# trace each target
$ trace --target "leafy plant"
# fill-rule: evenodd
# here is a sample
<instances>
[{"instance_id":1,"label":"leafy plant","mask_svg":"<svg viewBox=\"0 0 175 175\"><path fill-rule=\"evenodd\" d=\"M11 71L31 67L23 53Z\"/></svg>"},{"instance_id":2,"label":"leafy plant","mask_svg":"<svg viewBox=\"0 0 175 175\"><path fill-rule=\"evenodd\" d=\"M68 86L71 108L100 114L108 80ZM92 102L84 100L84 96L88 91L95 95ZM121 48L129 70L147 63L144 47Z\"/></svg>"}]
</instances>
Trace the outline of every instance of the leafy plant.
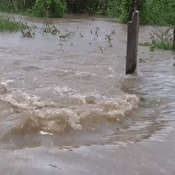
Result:
<instances>
[{"instance_id":1,"label":"leafy plant","mask_svg":"<svg viewBox=\"0 0 175 175\"><path fill-rule=\"evenodd\" d=\"M113 46L111 42L113 40L112 35L107 35L106 33L105 40L109 43L109 47L112 47Z\"/></svg>"},{"instance_id":2,"label":"leafy plant","mask_svg":"<svg viewBox=\"0 0 175 175\"><path fill-rule=\"evenodd\" d=\"M127 23L132 20L132 14L136 8L137 9L140 11L140 17L142 24L149 24L154 25L156 24L161 25L165 25L170 24L168 25L173 25L174 21L175 3L175 1L173 0L131 0L123 0L121 7L121 10L122 12L120 17L120 21L123 23Z\"/></svg>"},{"instance_id":3,"label":"leafy plant","mask_svg":"<svg viewBox=\"0 0 175 175\"><path fill-rule=\"evenodd\" d=\"M53 22L46 19L45 18L43 26L41 27L40 32L41 33L44 35L44 34L51 33L53 35L59 34L60 33L60 29L59 31L54 24L53 23Z\"/></svg>"},{"instance_id":4,"label":"leafy plant","mask_svg":"<svg viewBox=\"0 0 175 175\"><path fill-rule=\"evenodd\" d=\"M151 46L151 43L149 42L145 42L143 43L139 43L140 46Z\"/></svg>"},{"instance_id":5,"label":"leafy plant","mask_svg":"<svg viewBox=\"0 0 175 175\"><path fill-rule=\"evenodd\" d=\"M150 46L150 50L151 52L155 50L156 48L161 49L169 50L173 50L173 38L172 27L164 28L156 26L155 26L151 33L150 34L151 44L150 42L140 43L139 44L139 45L144 46Z\"/></svg>"},{"instance_id":6,"label":"leafy plant","mask_svg":"<svg viewBox=\"0 0 175 175\"><path fill-rule=\"evenodd\" d=\"M105 1L103 0L66 0L67 4L67 7L70 12L73 13L87 14L97 12L98 8L98 3L101 1Z\"/></svg>"},{"instance_id":7,"label":"leafy plant","mask_svg":"<svg viewBox=\"0 0 175 175\"><path fill-rule=\"evenodd\" d=\"M23 37L34 38L35 34L35 32L31 32L31 30L25 31L21 30L22 35Z\"/></svg>"},{"instance_id":8,"label":"leafy plant","mask_svg":"<svg viewBox=\"0 0 175 175\"><path fill-rule=\"evenodd\" d=\"M64 2L59 1L61 0L38 0L35 4L33 8L32 9L33 14L38 17L62 17L66 10L66 3Z\"/></svg>"},{"instance_id":9,"label":"leafy plant","mask_svg":"<svg viewBox=\"0 0 175 175\"><path fill-rule=\"evenodd\" d=\"M15 18L11 18L2 16L0 16L0 32L8 31L12 32L16 32L17 31L26 29L26 24L24 22L20 21L16 21Z\"/></svg>"},{"instance_id":10,"label":"leafy plant","mask_svg":"<svg viewBox=\"0 0 175 175\"><path fill-rule=\"evenodd\" d=\"M147 16L146 19L146 23L150 24L167 25L167 24L172 25L174 24L174 19L175 5L175 1L173 0L148 0L146 1L145 10L145 15Z\"/></svg>"},{"instance_id":11,"label":"leafy plant","mask_svg":"<svg viewBox=\"0 0 175 175\"><path fill-rule=\"evenodd\" d=\"M122 5L122 0L110 0L107 5L107 9L106 14L110 17L118 17L122 14L121 3Z\"/></svg>"},{"instance_id":12,"label":"leafy plant","mask_svg":"<svg viewBox=\"0 0 175 175\"><path fill-rule=\"evenodd\" d=\"M145 59L139 58L139 62L141 63L145 63L147 61L143 60Z\"/></svg>"},{"instance_id":13,"label":"leafy plant","mask_svg":"<svg viewBox=\"0 0 175 175\"><path fill-rule=\"evenodd\" d=\"M35 4L35 0L1 0L0 3L0 10L3 11L17 12L21 11L20 12L25 10L26 9L33 8L31 7Z\"/></svg>"},{"instance_id":14,"label":"leafy plant","mask_svg":"<svg viewBox=\"0 0 175 175\"><path fill-rule=\"evenodd\" d=\"M146 99L143 95L140 99L141 102L145 102L146 100Z\"/></svg>"}]
</instances>

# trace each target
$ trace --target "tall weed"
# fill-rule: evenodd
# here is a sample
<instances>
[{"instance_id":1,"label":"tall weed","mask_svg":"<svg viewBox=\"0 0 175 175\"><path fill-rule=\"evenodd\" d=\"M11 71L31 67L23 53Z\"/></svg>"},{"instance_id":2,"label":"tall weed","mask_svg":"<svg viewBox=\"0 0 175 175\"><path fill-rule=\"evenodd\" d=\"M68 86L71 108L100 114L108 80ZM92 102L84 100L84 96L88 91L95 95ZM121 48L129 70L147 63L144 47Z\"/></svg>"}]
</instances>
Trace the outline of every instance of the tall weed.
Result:
<instances>
[{"instance_id":1,"label":"tall weed","mask_svg":"<svg viewBox=\"0 0 175 175\"><path fill-rule=\"evenodd\" d=\"M174 24L175 6L175 1L173 0L147 0L146 4L145 13L146 17L146 21L144 21L148 24L168 25L172 25Z\"/></svg>"},{"instance_id":2,"label":"tall weed","mask_svg":"<svg viewBox=\"0 0 175 175\"><path fill-rule=\"evenodd\" d=\"M26 24L23 22L18 20L18 22L15 18L3 17L5 16L0 16L0 32L10 31L11 32L15 32L17 31L26 29Z\"/></svg>"},{"instance_id":3,"label":"tall weed","mask_svg":"<svg viewBox=\"0 0 175 175\"><path fill-rule=\"evenodd\" d=\"M31 8L32 8L32 7L35 3L36 0L0 0L0 11L4 11L17 12Z\"/></svg>"},{"instance_id":4,"label":"tall weed","mask_svg":"<svg viewBox=\"0 0 175 175\"><path fill-rule=\"evenodd\" d=\"M121 7L122 11L121 18L120 16L120 21L123 23L127 23L127 22L132 20L132 14L137 6L138 11L140 11L140 15L142 24L161 25L173 25L174 21L175 7L175 0L137 0L137 4L136 6L135 0L123 0Z\"/></svg>"},{"instance_id":5,"label":"tall weed","mask_svg":"<svg viewBox=\"0 0 175 175\"><path fill-rule=\"evenodd\" d=\"M66 4L64 1L62 4L61 0L37 0L37 1L33 7L32 10L33 14L38 17L62 17L66 10Z\"/></svg>"},{"instance_id":6,"label":"tall weed","mask_svg":"<svg viewBox=\"0 0 175 175\"><path fill-rule=\"evenodd\" d=\"M166 26L166 28L155 26L154 27L154 28L150 34L151 44L150 42L140 43L139 44L139 45L144 46L150 46L150 51L154 51L156 49L173 50L173 28L172 26L167 28Z\"/></svg>"}]
</instances>

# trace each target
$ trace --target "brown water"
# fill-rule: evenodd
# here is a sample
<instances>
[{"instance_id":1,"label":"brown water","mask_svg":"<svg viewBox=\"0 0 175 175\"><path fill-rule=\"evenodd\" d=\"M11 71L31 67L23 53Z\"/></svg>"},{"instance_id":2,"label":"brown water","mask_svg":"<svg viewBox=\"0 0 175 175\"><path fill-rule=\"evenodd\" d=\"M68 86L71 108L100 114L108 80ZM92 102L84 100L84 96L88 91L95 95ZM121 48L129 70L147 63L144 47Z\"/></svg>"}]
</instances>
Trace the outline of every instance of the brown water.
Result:
<instances>
[{"instance_id":1,"label":"brown water","mask_svg":"<svg viewBox=\"0 0 175 175\"><path fill-rule=\"evenodd\" d=\"M67 22L55 20L55 24L62 34L66 33L65 29L69 31L75 31L79 25L79 28L74 37L68 38L64 40L59 40L59 35L53 36L49 34L43 36L38 32L42 24L38 23L35 38L22 38L20 33L13 34L5 33L0 33L0 112L0 144L1 150L9 150L7 151L29 148L43 147L48 148L69 148L94 145L106 145L110 144L119 145L131 144L135 142L142 142L142 140L152 138L157 138L156 135L162 131L170 132L174 132L175 94L175 78L173 53L169 51L162 51L158 50L150 53L148 47L138 47L138 58L146 59L146 63L138 63L137 75L125 75L126 35L126 25L103 20L104 19L88 20L78 19ZM153 27L147 26L145 27L140 27L139 40L141 42L149 41L149 33ZM105 34L110 34L114 28L116 33L112 37L112 43L113 47L109 47L109 45L105 39ZM94 39L94 36L90 32L92 28L93 33L97 26L99 30L98 38ZM138 100L143 96L146 100L144 101Z\"/></svg>"}]
</instances>

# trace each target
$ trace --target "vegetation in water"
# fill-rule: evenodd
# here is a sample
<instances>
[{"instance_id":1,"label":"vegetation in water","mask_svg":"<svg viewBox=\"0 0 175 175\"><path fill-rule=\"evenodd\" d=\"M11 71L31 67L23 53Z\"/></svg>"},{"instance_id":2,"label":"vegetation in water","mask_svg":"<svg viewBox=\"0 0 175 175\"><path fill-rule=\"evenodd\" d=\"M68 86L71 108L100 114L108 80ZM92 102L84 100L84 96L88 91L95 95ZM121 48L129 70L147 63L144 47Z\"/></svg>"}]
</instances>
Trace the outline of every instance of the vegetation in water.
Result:
<instances>
[{"instance_id":1,"label":"vegetation in water","mask_svg":"<svg viewBox=\"0 0 175 175\"><path fill-rule=\"evenodd\" d=\"M155 50L156 49L173 50L174 50L173 45L173 27L164 28L156 26L155 26L153 30L152 29L152 33L150 33L150 36L151 42L139 43L139 45L144 46L149 46L151 52Z\"/></svg>"},{"instance_id":2,"label":"vegetation in water","mask_svg":"<svg viewBox=\"0 0 175 175\"><path fill-rule=\"evenodd\" d=\"M141 97L140 99L140 103L142 107L149 108L154 108L158 106L159 105L159 101L154 99L148 99L144 97Z\"/></svg>"},{"instance_id":3,"label":"vegetation in water","mask_svg":"<svg viewBox=\"0 0 175 175\"><path fill-rule=\"evenodd\" d=\"M146 99L143 95L140 99L141 102L145 102L146 100Z\"/></svg>"},{"instance_id":4,"label":"vegetation in water","mask_svg":"<svg viewBox=\"0 0 175 175\"><path fill-rule=\"evenodd\" d=\"M0 17L0 32L8 31L13 32L14 32L26 29L26 25L23 21L19 20L14 19L16 18L12 18L1 16Z\"/></svg>"},{"instance_id":5,"label":"vegetation in water","mask_svg":"<svg viewBox=\"0 0 175 175\"><path fill-rule=\"evenodd\" d=\"M147 61L143 60L145 59L139 58L139 62L141 63L145 63Z\"/></svg>"},{"instance_id":6,"label":"vegetation in water","mask_svg":"<svg viewBox=\"0 0 175 175\"><path fill-rule=\"evenodd\" d=\"M145 42L143 43L139 43L140 46L151 46L151 43L149 42Z\"/></svg>"}]
</instances>

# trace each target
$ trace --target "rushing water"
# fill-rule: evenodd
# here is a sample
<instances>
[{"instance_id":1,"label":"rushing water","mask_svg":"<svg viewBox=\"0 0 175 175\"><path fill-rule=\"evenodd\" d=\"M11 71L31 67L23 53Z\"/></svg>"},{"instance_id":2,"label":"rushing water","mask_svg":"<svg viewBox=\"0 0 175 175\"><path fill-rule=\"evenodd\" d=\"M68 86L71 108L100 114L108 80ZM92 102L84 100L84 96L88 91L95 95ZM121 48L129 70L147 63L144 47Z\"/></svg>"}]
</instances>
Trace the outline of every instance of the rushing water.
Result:
<instances>
[{"instance_id":1,"label":"rushing water","mask_svg":"<svg viewBox=\"0 0 175 175\"><path fill-rule=\"evenodd\" d=\"M174 101L175 97L175 74L173 65L173 53L169 51L157 51L150 53L148 47L139 47L138 58L146 59L146 63L138 63L137 75L125 75L126 35L126 25L102 20L78 20L70 23L63 22L55 23L63 35L67 32L64 30L74 31L79 27L74 37L68 38L64 40L60 40L57 34L55 37L49 34L43 36L37 28L35 38L22 38L20 33L13 34L5 33L0 34L0 121L0 134L1 146L17 149L26 147L55 146L78 146L96 144L120 143L120 141L130 143L151 137L159 131L174 124L173 114L175 113L175 105ZM140 27L139 41L148 41L151 27ZM115 29L112 42L113 47L109 47L109 45L105 39L105 34L110 34L113 29ZM99 27L98 38L94 40L94 36L90 31L95 31L96 27ZM143 95L145 99L139 101ZM38 27L43 26L39 22Z\"/></svg>"}]
</instances>

